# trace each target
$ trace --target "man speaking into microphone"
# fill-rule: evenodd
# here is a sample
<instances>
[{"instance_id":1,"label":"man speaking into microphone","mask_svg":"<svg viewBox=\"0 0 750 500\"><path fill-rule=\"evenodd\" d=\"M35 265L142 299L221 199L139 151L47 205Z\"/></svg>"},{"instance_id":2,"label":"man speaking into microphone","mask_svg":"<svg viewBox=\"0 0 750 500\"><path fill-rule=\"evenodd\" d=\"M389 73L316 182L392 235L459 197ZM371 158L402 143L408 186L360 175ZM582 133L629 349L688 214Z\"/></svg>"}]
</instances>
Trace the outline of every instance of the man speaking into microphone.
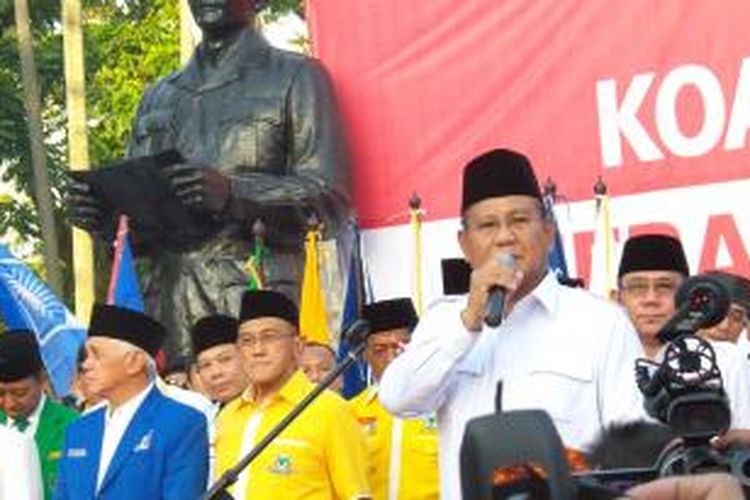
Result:
<instances>
[{"instance_id":1,"label":"man speaking into microphone","mask_svg":"<svg viewBox=\"0 0 750 500\"><path fill-rule=\"evenodd\" d=\"M466 422L474 417L495 412L496 398L503 410L539 408L549 412L566 447L583 452L610 423L643 419L642 398L635 384L633 362L640 351L632 326L621 308L583 290L560 286L546 261L555 234L552 214L546 213L536 177L526 156L513 151L497 148L470 160L464 169L459 244L472 269L468 295L438 301L421 319L405 351L388 366L380 383L380 400L385 407L399 416L437 411L440 440L441 497L451 499L460 498L459 452ZM502 395L495 394L501 385Z\"/></svg>"}]
</instances>

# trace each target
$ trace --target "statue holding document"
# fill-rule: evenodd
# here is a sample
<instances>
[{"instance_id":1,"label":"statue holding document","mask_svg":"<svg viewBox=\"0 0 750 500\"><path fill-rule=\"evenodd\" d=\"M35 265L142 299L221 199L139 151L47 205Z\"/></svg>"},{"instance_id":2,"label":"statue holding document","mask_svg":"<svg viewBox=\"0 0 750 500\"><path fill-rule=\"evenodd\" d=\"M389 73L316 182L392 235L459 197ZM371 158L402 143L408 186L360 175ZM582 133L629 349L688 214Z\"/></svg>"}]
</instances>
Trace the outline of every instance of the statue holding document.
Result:
<instances>
[{"instance_id":1,"label":"statue holding document","mask_svg":"<svg viewBox=\"0 0 750 500\"><path fill-rule=\"evenodd\" d=\"M139 105L125 161L113 167L93 170L72 180L70 199L73 223L93 233L110 234L114 218L121 213L128 215L137 255L149 258L144 292L147 310L171 331L170 351L188 351L190 326L203 316L218 313L237 315L247 279L244 267L253 249L253 225L259 218L265 226L264 241L269 251L264 263L266 286L297 297L303 269L303 244L307 218L314 212L323 223L327 236L335 235L349 215L348 157L329 79L320 64L311 58L273 48L249 25L254 11L253 0L188 0L192 13L204 37L186 67L164 78L147 90Z\"/></svg>"}]
</instances>

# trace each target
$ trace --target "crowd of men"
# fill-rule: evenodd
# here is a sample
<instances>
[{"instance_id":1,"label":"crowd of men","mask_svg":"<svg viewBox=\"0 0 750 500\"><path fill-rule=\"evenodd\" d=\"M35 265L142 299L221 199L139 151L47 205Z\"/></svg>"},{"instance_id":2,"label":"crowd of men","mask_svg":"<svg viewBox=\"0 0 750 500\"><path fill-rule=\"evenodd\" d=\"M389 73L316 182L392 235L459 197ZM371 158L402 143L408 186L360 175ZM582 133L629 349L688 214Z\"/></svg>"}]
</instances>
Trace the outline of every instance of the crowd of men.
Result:
<instances>
[{"instance_id":1,"label":"crowd of men","mask_svg":"<svg viewBox=\"0 0 750 500\"><path fill-rule=\"evenodd\" d=\"M500 148L477 156L465 166L458 242L472 270L467 292L438 299L419 319L409 298L384 299L364 306L361 315L371 324L363 356L370 369L371 386L347 402L339 393L340 384L323 392L241 472L229 491L236 499L398 499L461 498L459 452L466 424L472 418L501 410L544 409L550 416L566 448L583 456L611 425L649 420L632 368L637 358L659 360L666 348L657 335L675 312L675 294L690 273L680 241L668 235L637 235L626 242L619 268L617 302L596 297L582 289L561 285L546 263L555 233L554 219L544 204L533 170L525 155ZM180 368L160 371L155 360L168 335L163 325L142 313L106 304L93 307L77 383L82 407L70 410L47 393L42 357L33 332L4 332L0 342L0 499L44 499L195 499L267 436L334 366L337 357L329 345L306 343L296 304L280 291L245 291L237 318L221 315L203 317L191 328L192 358ZM746 328L750 302L747 279L718 271L713 274L730 291L732 306L721 324L699 332L714 347L732 412L731 430L718 441L748 444L750 410ZM667 489L675 494L665 498L730 498L741 494L737 482L725 476L685 479L683 491L704 492L700 497L679 497L671 482L646 484L630 492L639 499ZM504 296L503 319L498 327L485 324L487 306L501 291Z\"/></svg>"}]
</instances>

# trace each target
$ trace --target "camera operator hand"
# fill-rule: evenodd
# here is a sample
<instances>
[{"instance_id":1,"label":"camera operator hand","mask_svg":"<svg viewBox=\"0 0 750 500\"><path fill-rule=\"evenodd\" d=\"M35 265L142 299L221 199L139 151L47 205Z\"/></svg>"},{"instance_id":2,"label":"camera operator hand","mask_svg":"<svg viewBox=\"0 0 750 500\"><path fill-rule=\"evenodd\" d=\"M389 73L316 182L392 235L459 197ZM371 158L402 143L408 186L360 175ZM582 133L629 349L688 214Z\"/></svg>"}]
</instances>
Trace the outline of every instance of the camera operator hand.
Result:
<instances>
[{"instance_id":1,"label":"camera operator hand","mask_svg":"<svg viewBox=\"0 0 750 500\"><path fill-rule=\"evenodd\" d=\"M731 475L724 473L706 473L708 474L691 475L665 478L645 483L628 490L627 494L629 498L636 499L661 500L731 500L744 498L739 481Z\"/></svg>"},{"instance_id":2,"label":"camera operator hand","mask_svg":"<svg viewBox=\"0 0 750 500\"><path fill-rule=\"evenodd\" d=\"M730 429L725 433L712 440L712 444L716 449L725 450L733 446L746 447L750 447L750 429Z\"/></svg>"}]
</instances>

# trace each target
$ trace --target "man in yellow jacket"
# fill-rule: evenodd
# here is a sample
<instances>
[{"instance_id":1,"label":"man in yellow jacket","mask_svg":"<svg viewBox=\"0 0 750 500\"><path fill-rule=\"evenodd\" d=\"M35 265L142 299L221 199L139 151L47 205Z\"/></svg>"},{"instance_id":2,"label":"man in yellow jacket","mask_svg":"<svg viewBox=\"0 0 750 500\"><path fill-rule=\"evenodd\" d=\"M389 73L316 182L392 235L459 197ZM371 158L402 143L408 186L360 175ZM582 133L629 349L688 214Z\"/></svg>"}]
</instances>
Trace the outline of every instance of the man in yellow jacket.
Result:
<instances>
[{"instance_id":1,"label":"man in yellow jacket","mask_svg":"<svg viewBox=\"0 0 750 500\"><path fill-rule=\"evenodd\" d=\"M315 387L298 367L303 345L299 334L297 308L288 298L277 292L264 290L247 292L243 296L239 322L238 345L250 384L242 395L226 405L218 416L215 449L217 470L213 477L218 477L240 460ZM312 500L345 499L349 500L371 498L367 479L364 441L353 415L342 398L331 391L325 391L251 463L239 477L231 492L236 500L263 499Z\"/></svg>"},{"instance_id":2,"label":"man in yellow jacket","mask_svg":"<svg viewBox=\"0 0 750 500\"><path fill-rule=\"evenodd\" d=\"M397 500L437 499L439 495L438 466L438 437L436 421L434 414L411 419L402 419L392 416L383 408L378 399L377 383L388 364L398 355L409 339L411 331L417 323L417 317L411 299L402 298L377 302L364 306L362 316L371 323L371 334L368 338L364 356L371 369L376 384L369 387L349 402L364 432L368 455L368 466L369 478L374 500Z\"/></svg>"}]
</instances>

